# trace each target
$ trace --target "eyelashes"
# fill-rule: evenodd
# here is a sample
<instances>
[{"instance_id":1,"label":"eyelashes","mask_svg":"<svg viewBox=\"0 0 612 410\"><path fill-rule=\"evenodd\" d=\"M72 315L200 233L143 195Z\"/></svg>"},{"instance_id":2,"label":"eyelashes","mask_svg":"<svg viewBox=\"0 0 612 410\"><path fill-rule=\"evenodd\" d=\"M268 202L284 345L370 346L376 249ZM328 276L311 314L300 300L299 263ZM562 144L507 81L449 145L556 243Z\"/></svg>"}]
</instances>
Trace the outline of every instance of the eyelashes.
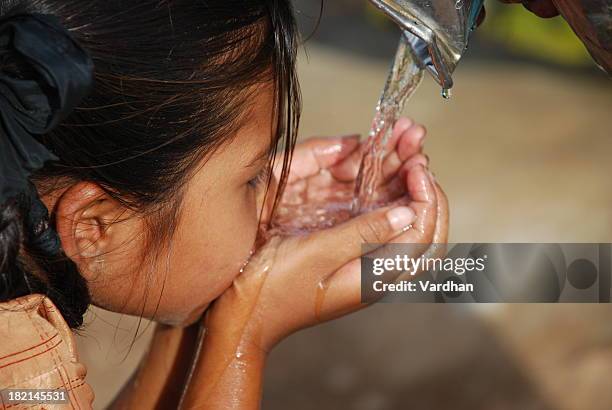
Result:
<instances>
[{"instance_id":1,"label":"eyelashes","mask_svg":"<svg viewBox=\"0 0 612 410\"><path fill-rule=\"evenodd\" d=\"M249 180L247 184L252 188L256 188L260 186L263 182L268 180L271 170L270 164L267 164L266 166L262 168L256 176Z\"/></svg>"}]
</instances>

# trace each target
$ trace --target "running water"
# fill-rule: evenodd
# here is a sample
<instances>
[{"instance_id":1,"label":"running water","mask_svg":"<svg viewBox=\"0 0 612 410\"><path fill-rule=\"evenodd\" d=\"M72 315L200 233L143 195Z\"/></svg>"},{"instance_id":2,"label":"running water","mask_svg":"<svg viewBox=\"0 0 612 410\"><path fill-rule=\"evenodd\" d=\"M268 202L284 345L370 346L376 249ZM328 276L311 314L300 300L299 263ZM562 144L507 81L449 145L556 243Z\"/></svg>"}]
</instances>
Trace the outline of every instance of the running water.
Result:
<instances>
[{"instance_id":1,"label":"running water","mask_svg":"<svg viewBox=\"0 0 612 410\"><path fill-rule=\"evenodd\" d=\"M414 61L410 47L402 35L391 70L376 109L376 114L369 137L365 144L364 151L358 175L355 183L349 182L334 181L327 171L323 171L313 181L288 185L285 189L281 203L264 238L279 235L299 235L322 229L328 228L345 221L357 214L392 203L403 200L404 191L398 193L396 188L381 185L382 162L384 157L384 148L392 132L393 127L410 95L415 91L423 76L422 71Z\"/></svg>"},{"instance_id":2,"label":"running water","mask_svg":"<svg viewBox=\"0 0 612 410\"><path fill-rule=\"evenodd\" d=\"M406 37L402 35L393 64L383 91L376 108L376 113L370 133L365 148L355 186L355 191L352 206L352 213L355 215L381 205L377 203L375 193L382 177L382 164L384 157L384 148L392 133L393 127L400 115L408 98L412 95L422 80L423 71L416 63L413 57L411 48L407 43Z\"/></svg>"}]
</instances>

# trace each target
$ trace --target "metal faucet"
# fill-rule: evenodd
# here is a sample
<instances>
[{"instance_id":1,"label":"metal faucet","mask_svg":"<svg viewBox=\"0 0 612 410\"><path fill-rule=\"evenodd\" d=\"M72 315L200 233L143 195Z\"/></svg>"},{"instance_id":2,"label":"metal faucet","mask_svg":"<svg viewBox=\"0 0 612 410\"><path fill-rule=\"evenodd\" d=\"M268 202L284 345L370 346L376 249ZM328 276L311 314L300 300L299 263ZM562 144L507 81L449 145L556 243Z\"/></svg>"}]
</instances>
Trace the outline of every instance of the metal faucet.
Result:
<instances>
[{"instance_id":1,"label":"metal faucet","mask_svg":"<svg viewBox=\"0 0 612 410\"><path fill-rule=\"evenodd\" d=\"M453 85L452 74L460 58L467 47L468 39L470 33L476 25L476 20L482 7L483 0L370 0L373 4L384 12L399 25L420 67L426 69L442 87L444 96Z\"/></svg>"}]
</instances>

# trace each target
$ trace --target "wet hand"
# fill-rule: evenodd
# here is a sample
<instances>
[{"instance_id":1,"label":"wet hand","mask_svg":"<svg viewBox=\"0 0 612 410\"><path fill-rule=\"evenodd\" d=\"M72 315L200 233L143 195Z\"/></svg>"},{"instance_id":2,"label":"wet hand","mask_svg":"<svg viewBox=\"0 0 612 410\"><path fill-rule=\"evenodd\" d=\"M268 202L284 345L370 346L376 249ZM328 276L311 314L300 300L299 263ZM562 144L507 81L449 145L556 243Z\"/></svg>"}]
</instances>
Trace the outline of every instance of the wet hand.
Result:
<instances>
[{"instance_id":1,"label":"wet hand","mask_svg":"<svg viewBox=\"0 0 612 410\"><path fill-rule=\"evenodd\" d=\"M434 248L432 244L446 242L448 230L448 204L445 196L424 164L427 160L421 153L421 136L414 130L406 133L411 124L402 130L401 123L389 142L389 149L384 161L385 177L389 184L401 184L408 200L401 206L388 206L361 215L330 228L303 235L276 236L272 238L256 252L232 285L209 309L205 324L211 333L219 332L234 340L239 340L236 353L257 351L266 352L286 336L300 329L341 316L365 306L361 301L360 257L363 243L409 243L422 245L414 248L414 259ZM321 139L312 140L296 152L290 183L315 177L324 169L334 178L327 183L340 184L355 178L360 157L357 141L341 144L353 138L335 139L335 144L350 147L327 151L314 149L326 145Z\"/></svg>"},{"instance_id":2,"label":"wet hand","mask_svg":"<svg viewBox=\"0 0 612 410\"><path fill-rule=\"evenodd\" d=\"M309 139L298 145L295 149L287 183L280 203L275 215L274 225L296 230L309 230L332 226L351 217L350 210L355 188L355 183L365 144L360 143L358 134L344 137L317 137ZM421 153L426 132L424 127L407 118L401 118L395 125L391 136L385 147L384 158L382 167L383 179L375 194L378 202L388 204L406 194L403 171L416 164L427 166L427 158ZM280 169L276 168L274 173L279 177Z\"/></svg>"}]
</instances>

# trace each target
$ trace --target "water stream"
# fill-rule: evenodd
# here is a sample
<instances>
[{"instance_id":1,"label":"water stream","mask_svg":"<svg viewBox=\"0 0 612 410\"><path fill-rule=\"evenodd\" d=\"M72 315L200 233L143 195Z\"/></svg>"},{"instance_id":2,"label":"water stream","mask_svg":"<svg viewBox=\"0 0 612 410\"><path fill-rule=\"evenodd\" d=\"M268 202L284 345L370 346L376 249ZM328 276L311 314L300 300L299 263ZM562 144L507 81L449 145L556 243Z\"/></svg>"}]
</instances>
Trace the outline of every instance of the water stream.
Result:
<instances>
[{"instance_id":1,"label":"water stream","mask_svg":"<svg viewBox=\"0 0 612 410\"><path fill-rule=\"evenodd\" d=\"M382 164L385 154L384 148L391 135L395 123L401 114L406 102L417 88L423 78L423 71L416 63L412 55L411 49L404 36L402 36L388 77L382 94L377 105L375 117L372 126L365 148L358 175L356 180L354 197L352 205L352 214L358 214L380 205L376 203L375 193L382 180Z\"/></svg>"},{"instance_id":2,"label":"water stream","mask_svg":"<svg viewBox=\"0 0 612 410\"><path fill-rule=\"evenodd\" d=\"M392 133L393 126L399 117L407 100L414 92L422 79L423 71L414 61L410 47L402 35L385 87L376 107L376 113L370 133L364 147L359 171L355 183L335 181L328 171L324 170L314 178L319 178L320 184L310 181L303 181L286 187L279 207L268 230L262 231L261 236L264 241L273 236L280 235L300 235L317 230L328 228L345 221L357 214L391 203L404 200L405 191L393 192L393 189L383 185L382 166L385 154L385 146ZM324 320L323 316L328 283L323 279L316 288L314 314L317 321Z\"/></svg>"},{"instance_id":3,"label":"water stream","mask_svg":"<svg viewBox=\"0 0 612 410\"><path fill-rule=\"evenodd\" d=\"M385 146L392 132L393 127L400 115L408 98L413 94L422 79L423 71L414 61L410 47L402 35L389 75L381 96L378 102L372 128L363 148L363 155L356 181L343 183L336 181L321 185L304 183L286 187L282 202L277 211L267 237L282 234L290 235L303 234L317 230L328 228L345 221L358 214L393 202L402 197L403 192L397 193L382 184L382 165L385 154ZM319 180L326 177L323 170L322 175L318 175Z\"/></svg>"}]
</instances>

